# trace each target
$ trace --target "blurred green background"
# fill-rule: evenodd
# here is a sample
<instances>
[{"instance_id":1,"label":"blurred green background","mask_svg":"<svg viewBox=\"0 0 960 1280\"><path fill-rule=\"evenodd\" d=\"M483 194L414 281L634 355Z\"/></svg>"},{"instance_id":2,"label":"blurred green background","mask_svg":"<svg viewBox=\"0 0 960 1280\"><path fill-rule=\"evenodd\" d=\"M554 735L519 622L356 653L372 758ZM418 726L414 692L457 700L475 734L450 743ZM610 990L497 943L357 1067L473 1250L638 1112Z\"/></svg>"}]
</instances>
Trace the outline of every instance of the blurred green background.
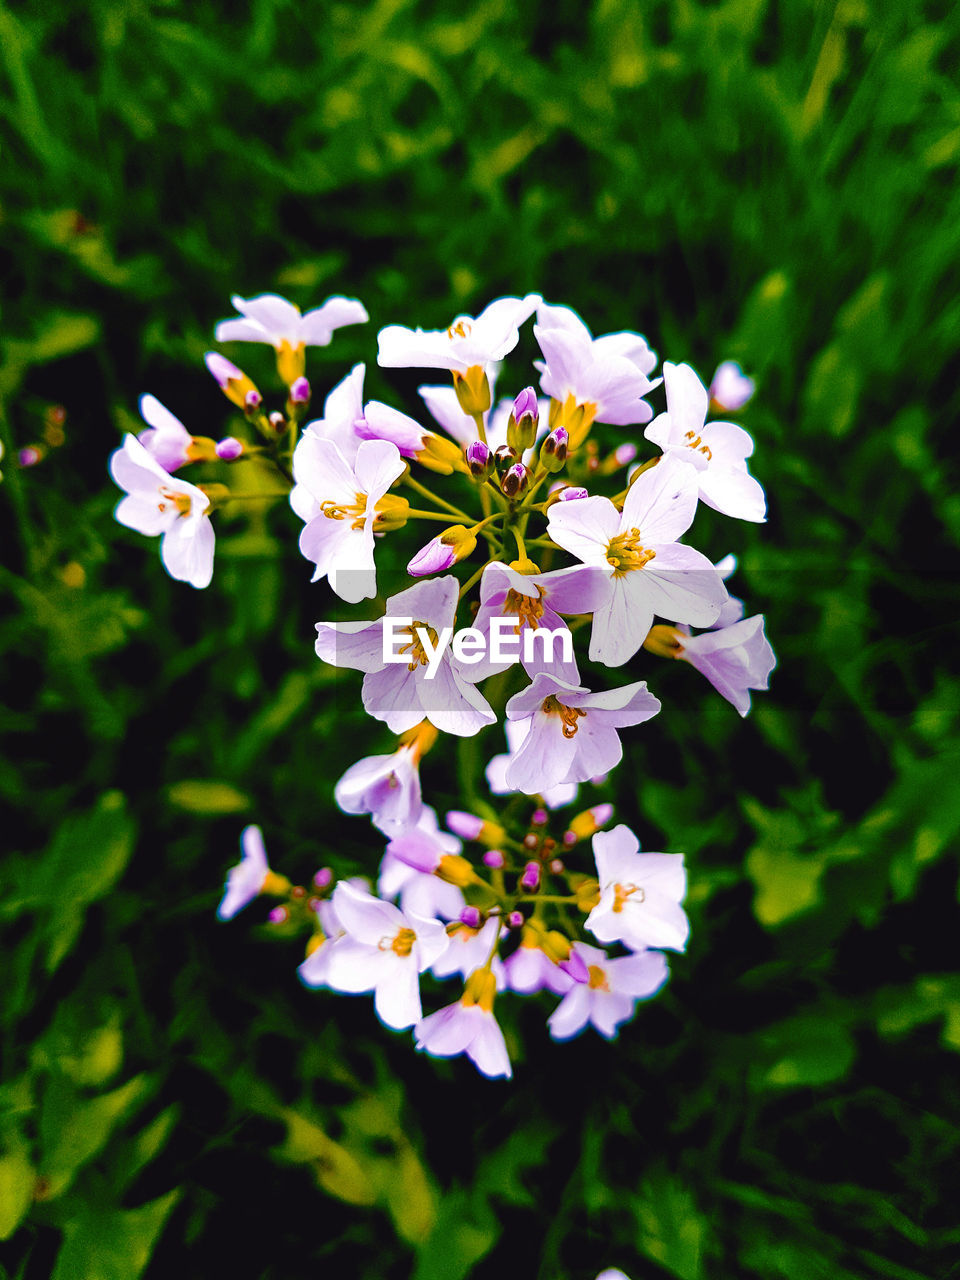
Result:
<instances>
[{"instance_id":1,"label":"blurred green background","mask_svg":"<svg viewBox=\"0 0 960 1280\"><path fill-rule=\"evenodd\" d=\"M0 1276L28 1280L230 1275L305 1280L325 1266L355 1278L587 1280L614 1263L636 1280L942 1280L960 1274L956 1194L960 1031L956 847L960 818L960 677L956 668L960 518L956 462L960 118L958 9L947 1L655 0L306 3L50 1L0 6L0 466L4 814L0 1140ZM435 1064L377 1025L370 1001L301 990L297 950L268 939L259 905L226 926L213 913L244 822L261 821L275 867L303 882L320 863L371 872L381 850L372 827L335 811L331 787L347 762L390 743L360 712L354 676L337 685L312 655L313 624L332 604L299 556L289 512L220 524L215 583L204 593L168 580L151 544L116 526L105 460L150 390L199 434L224 434L228 407L200 362L231 295L268 289L311 307L335 291L362 298L372 318L309 356L317 402L357 359L368 361L368 393L412 409L419 374L380 375L374 335L387 322L440 326L501 294L534 290L578 308L594 332L638 328L668 360L690 360L706 378L721 358L738 358L760 386L746 415L771 516L763 528L698 516L697 546L742 555L734 590L765 616L781 664L746 722L687 669L639 656L628 670L664 698L663 715L632 737L611 788L645 847L687 851L694 940L666 988L609 1046L594 1035L553 1046L543 1026L549 1002L502 1000L516 1079L492 1085L463 1061ZM427 799L447 808L501 743L497 731L424 766ZM66 407L66 442L29 471L15 464L57 404ZM269 385L270 351L243 349L245 367Z\"/></svg>"}]
</instances>

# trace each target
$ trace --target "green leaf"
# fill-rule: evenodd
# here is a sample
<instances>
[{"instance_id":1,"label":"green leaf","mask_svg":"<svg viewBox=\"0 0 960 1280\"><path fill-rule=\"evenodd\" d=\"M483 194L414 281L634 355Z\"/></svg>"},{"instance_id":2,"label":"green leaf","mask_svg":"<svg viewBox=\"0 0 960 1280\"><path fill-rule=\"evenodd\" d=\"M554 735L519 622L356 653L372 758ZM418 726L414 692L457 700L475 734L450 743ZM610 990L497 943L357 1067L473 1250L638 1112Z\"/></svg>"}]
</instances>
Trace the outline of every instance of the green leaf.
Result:
<instances>
[{"instance_id":1,"label":"green leaf","mask_svg":"<svg viewBox=\"0 0 960 1280\"><path fill-rule=\"evenodd\" d=\"M37 1179L25 1149L18 1144L0 1156L0 1240L6 1240L11 1236L32 1203Z\"/></svg>"},{"instance_id":2,"label":"green leaf","mask_svg":"<svg viewBox=\"0 0 960 1280\"><path fill-rule=\"evenodd\" d=\"M66 1223L64 1239L51 1280L136 1280L149 1262L154 1246L168 1216L180 1195L176 1190L134 1210L118 1211L102 1211L86 1206L80 1214Z\"/></svg>"},{"instance_id":3,"label":"green leaf","mask_svg":"<svg viewBox=\"0 0 960 1280\"><path fill-rule=\"evenodd\" d=\"M247 812L253 805L248 795L227 782L210 779L190 779L173 784L168 788L167 795L170 802L174 807L203 816L216 816Z\"/></svg>"}]
</instances>

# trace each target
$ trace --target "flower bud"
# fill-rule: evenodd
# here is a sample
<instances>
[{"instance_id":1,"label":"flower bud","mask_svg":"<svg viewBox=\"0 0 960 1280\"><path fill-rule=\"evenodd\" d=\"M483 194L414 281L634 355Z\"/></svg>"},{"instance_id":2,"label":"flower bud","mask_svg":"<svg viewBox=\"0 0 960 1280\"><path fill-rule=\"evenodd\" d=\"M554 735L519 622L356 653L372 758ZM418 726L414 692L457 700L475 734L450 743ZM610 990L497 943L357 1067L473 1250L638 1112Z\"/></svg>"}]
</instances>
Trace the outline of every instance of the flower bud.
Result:
<instances>
[{"instance_id":1,"label":"flower bud","mask_svg":"<svg viewBox=\"0 0 960 1280\"><path fill-rule=\"evenodd\" d=\"M332 869L328 867L324 867L317 871L313 878L313 884L319 889L326 889L332 882L334 877Z\"/></svg>"},{"instance_id":2,"label":"flower bud","mask_svg":"<svg viewBox=\"0 0 960 1280\"><path fill-rule=\"evenodd\" d=\"M587 489L579 486L568 486L559 493L559 501L575 501L589 496Z\"/></svg>"},{"instance_id":3,"label":"flower bud","mask_svg":"<svg viewBox=\"0 0 960 1280\"><path fill-rule=\"evenodd\" d=\"M226 461L233 461L240 457L244 451L244 444L237 438L228 436L216 443L215 448L216 457L221 460Z\"/></svg>"},{"instance_id":4,"label":"flower bud","mask_svg":"<svg viewBox=\"0 0 960 1280\"><path fill-rule=\"evenodd\" d=\"M208 369L226 396L233 404L247 412L256 411L262 403L262 398L253 381L234 364L218 353L209 351L204 358Z\"/></svg>"},{"instance_id":5,"label":"flower bud","mask_svg":"<svg viewBox=\"0 0 960 1280\"><path fill-rule=\"evenodd\" d=\"M274 411L269 416L268 421L270 426L277 435L283 434L287 429L287 422L285 416L279 411Z\"/></svg>"},{"instance_id":6,"label":"flower bud","mask_svg":"<svg viewBox=\"0 0 960 1280\"><path fill-rule=\"evenodd\" d=\"M493 869L500 869L504 867L505 863L505 859L502 851L495 849L490 849L484 853L482 860L487 867Z\"/></svg>"},{"instance_id":7,"label":"flower bud","mask_svg":"<svg viewBox=\"0 0 960 1280\"><path fill-rule=\"evenodd\" d=\"M477 540L474 532L461 525L456 525L449 528L429 541L408 563L407 572L413 576L421 576L445 570L470 555L476 546Z\"/></svg>"},{"instance_id":8,"label":"flower bud","mask_svg":"<svg viewBox=\"0 0 960 1280\"><path fill-rule=\"evenodd\" d=\"M589 838L609 821L613 814L613 806L609 804L599 804L577 814L570 823L569 829L578 840Z\"/></svg>"},{"instance_id":9,"label":"flower bud","mask_svg":"<svg viewBox=\"0 0 960 1280\"><path fill-rule=\"evenodd\" d=\"M521 454L535 443L539 417L539 408L535 391L532 387L526 387L516 398L508 421L507 434L507 442Z\"/></svg>"},{"instance_id":10,"label":"flower bud","mask_svg":"<svg viewBox=\"0 0 960 1280\"><path fill-rule=\"evenodd\" d=\"M451 440L431 432L424 432L422 445L416 454L416 460L422 465L439 474L449 475L455 470L463 472L468 470L461 447Z\"/></svg>"},{"instance_id":11,"label":"flower bud","mask_svg":"<svg viewBox=\"0 0 960 1280\"><path fill-rule=\"evenodd\" d=\"M536 808L531 816L531 824L537 826L542 826L546 824L548 820L548 814L545 808Z\"/></svg>"},{"instance_id":12,"label":"flower bud","mask_svg":"<svg viewBox=\"0 0 960 1280\"><path fill-rule=\"evenodd\" d=\"M755 382L745 375L737 362L727 360L721 363L715 372L709 391L711 410L715 412L734 412L742 408L753 396L755 389Z\"/></svg>"},{"instance_id":13,"label":"flower bud","mask_svg":"<svg viewBox=\"0 0 960 1280\"><path fill-rule=\"evenodd\" d=\"M501 481L501 488L505 496L511 499L519 498L527 490L529 483L528 470L522 463L518 462L509 467Z\"/></svg>"},{"instance_id":14,"label":"flower bud","mask_svg":"<svg viewBox=\"0 0 960 1280\"><path fill-rule=\"evenodd\" d=\"M494 458L496 472L499 479L501 480L512 465L516 464L519 460L516 450L508 445L502 445L495 451Z\"/></svg>"},{"instance_id":15,"label":"flower bud","mask_svg":"<svg viewBox=\"0 0 960 1280\"><path fill-rule=\"evenodd\" d=\"M465 447L465 458L470 474L475 480L482 482L486 481L495 469L495 462L493 453L485 442L476 439Z\"/></svg>"},{"instance_id":16,"label":"flower bud","mask_svg":"<svg viewBox=\"0 0 960 1280\"><path fill-rule=\"evenodd\" d=\"M524 923L524 918L523 913L518 910L513 910L507 917L507 925L511 928L520 928Z\"/></svg>"},{"instance_id":17,"label":"flower bud","mask_svg":"<svg viewBox=\"0 0 960 1280\"><path fill-rule=\"evenodd\" d=\"M470 366L465 372L457 370L452 371L453 382L459 403L465 414L472 416L487 412L491 405L491 392L488 378L482 365Z\"/></svg>"},{"instance_id":18,"label":"flower bud","mask_svg":"<svg viewBox=\"0 0 960 1280\"><path fill-rule=\"evenodd\" d=\"M631 441L620 445L596 466L596 474L603 476L610 475L633 462L638 454L637 446Z\"/></svg>"},{"instance_id":19,"label":"flower bud","mask_svg":"<svg viewBox=\"0 0 960 1280\"><path fill-rule=\"evenodd\" d=\"M536 861L528 861L525 867L519 882L520 887L529 893L534 893L539 889L541 877L541 869L540 864Z\"/></svg>"},{"instance_id":20,"label":"flower bud","mask_svg":"<svg viewBox=\"0 0 960 1280\"><path fill-rule=\"evenodd\" d=\"M482 917L479 909L475 906L466 906L461 912L459 918L462 923L473 929L479 929L482 921Z\"/></svg>"},{"instance_id":21,"label":"flower bud","mask_svg":"<svg viewBox=\"0 0 960 1280\"><path fill-rule=\"evenodd\" d=\"M491 849L501 843L505 835L503 827L496 823L488 821L476 815L463 811L454 811L446 812L445 819L446 825L451 832L468 841L478 841L485 844Z\"/></svg>"},{"instance_id":22,"label":"flower bud","mask_svg":"<svg viewBox=\"0 0 960 1280\"><path fill-rule=\"evenodd\" d=\"M470 862L465 858L459 855L443 855L435 872L439 878L458 887L463 888L472 883L476 877Z\"/></svg>"},{"instance_id":23,"label":"flower bud","mask_svg":"<svg viewBox=\"0 0 960 1280\"><path fill-rule=\"evenodd\" d=\"M559 426L548 434L541 446L539 457L540 464L549 472L557 472L561 470L567 461L569 438L566 428Z\"/></svg>"},{"instance_id":24,"label":"flower bud","mask_svg":"<svg viewBox=\"0 0 960 1280\"><path fill-rule=\"evenodd\" d=\"M311 395L311 389L309 381L304 376L296 378L290 387L289 394L290 403L297 407L304 406L310 401Z\"/></svg>"},{"instance_id":25,"label":"flower bud","mask_svg":"<svg viewBox=\"0 0 960 1280\"><path fill-rule=\"evenodd\" d=\"M19 465L23 468L28 468L37 465L42 459L44 455L43 451L36 446L28 446L21 449L18 454Z\"/></svg>"},{"instance_id":26,"label":"flower bud","mask_svg":"<svg viewBox=\"0 0 960 1280\"><path fill-rule=\"evenodd\" d=\"M393 531L404 527L409 517L409 503L406 498L396 494L388 493L377 501L375 509L376 513L374 529L378 533Z\"/></svg>"}]
</instances>

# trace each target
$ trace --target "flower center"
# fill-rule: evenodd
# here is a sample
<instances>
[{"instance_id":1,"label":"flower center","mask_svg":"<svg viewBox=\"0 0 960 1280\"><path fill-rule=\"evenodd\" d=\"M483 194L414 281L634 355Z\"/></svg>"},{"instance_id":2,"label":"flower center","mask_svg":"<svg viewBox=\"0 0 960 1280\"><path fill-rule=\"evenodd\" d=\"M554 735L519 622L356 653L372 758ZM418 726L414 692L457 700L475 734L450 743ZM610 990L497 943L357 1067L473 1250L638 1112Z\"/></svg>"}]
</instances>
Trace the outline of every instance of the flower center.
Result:
<instances>
[{"instance_id":1,"label":"flower center","mask_svg":"<svg viewBox=\"0 0 960 1280\"><path fill-rule=\"evenodd\" d=\"M351 529L360 530L364 529L367 497L362 493L356 493L354 505L338 505L334 500L327 500L321 503L321 512L327 519L340 520L351 517Z\"/></svg>"},{"instance_id":2,"label":"flower center","mask_svg":"<svg viewBox=\"0 0 960 1280\"><path fill-rule=\"evenodd\" d=\"M432 650L436 653L437 641L437 632L426 623L418 620L413 620L410 627L396 633L400 637L407 634L410 638L408 642L400 646L397 652L402 653L409 651L409 659L407 665L409 671L415 671L418 665L426 666L430 663L425 651L420 634L420 630L429 637Z\"/></svg>"},{"instance_id":3,"label":"flower center","mask_svg":"<svg viewBox=\"0 0 960 1280\"><path fill-rule=\"evenodd\" d=\"M698 451L705 456L708 461L712 458L712 452L708 446L702 443L702 437L692 430L685 432L684 440L687 446L692 449Z\"/></svg>"},{"instance_id":4,"label":"flower center","mask_svg":"<svg viewBox=\"0 0 960 1280\"><path fill-rule=\"evenodd\" d=\"M645 900L645 892L642 887L631 883L625 885L617 883L614 887L614 899L613 910L616 914L622 911L625 904L633 896L639 904Z\"/></svg>"},{"instance_id":5,"label":"flower center","mask_svg":"<svg viewBox=\"0 0 960 1280\"><path fill-rule=\"evenodd\" d=\"M564 402L554 399L550 400L549 425L551 431L560 426L565 427L569 435L569 447L570 452L580 446L586 438L594 421L598 406L593 402L578 403L574 394L569 392Z\"/></svg>"},{"instance_id":6,"label":"flower center","mask_svg":"<svg viewBox=\"0 0 960 1280\"><path fill-rule=\"evenodd\" d=\"M595 965L588 966L589 984L589 989L609 992L610 988L606 973L603 969Z\"/></svg>"},{"instance_id":7,"label":"flower center","mask_svg":"<svg viewBox=\"0 0 960 1280\"><path fill-rule=\"evenodd\" d=\"M543 592L542 588L538 587L538 597L535 598L521 593L511 588L507 593L502 609L502 615L507 616L517 615L519 619L518 625L513 630L518 634L523 626L528 626L536 630L545 609L542 602Z\"/></svg>"},{"instance_id":8,"label":"flower center","mask_svg":"<svg viewBox=\"0 0 960 1280\"><path fill-rule=\"evenodd\" d=\"M542 704L541 709L546 715L559 715L562 722L562 733L565 738L570 739L576 735L579 727L577 723L578 719L586 716L587 712L579 708L565 706L553 695L549 695Z\"/></svg>"},{"instance_id":9,"label":"flower center","mask_svg":"<svg viewBox=\"0 0 960 1280\"><path fill-rule=\"evenodd\" d=\"M612 539L607 548L606 555L607 562L613 567L615 577L623 576L629 572L641 569L657 555L653 549L642 548L640 531L634 527Z\"/></svg>"},{"instance_id":10,"label":"flower center","mask_svg":"<svg viewBox=\"0 0 960 1280\"><path fill-rule=\"evenodd\" d=\"M380 951L391 950L399 956L405 957L410 955L418 937L415 932L407 927L402 927L392 939L386 937L381 939L378 945Z\"/></svg>"},{"instance_id":11,"label":"flower center","mask_svg":"<svg viewBox=\"0 0 960 1280\"><path fill-rule=\"evenodd\" d=\"M163 513L171 506L177 507L179 516L188 516L191 510L192 502L190 495L185 493L164 489L160 489L161 500L158 504L158 509Z\"/></svg>"},{"instance_id":12,"label":"flower center","mask_svg":"<svg viewBox=\"0 0 960 1280\"><path fill-rule=\"evenodd\" d=\"M447 337L452 340L457 337L462 338L467 338L472 330L472 321L466 317L461 317L454 322L447 330Z\"/></svg>"}]
</instances>

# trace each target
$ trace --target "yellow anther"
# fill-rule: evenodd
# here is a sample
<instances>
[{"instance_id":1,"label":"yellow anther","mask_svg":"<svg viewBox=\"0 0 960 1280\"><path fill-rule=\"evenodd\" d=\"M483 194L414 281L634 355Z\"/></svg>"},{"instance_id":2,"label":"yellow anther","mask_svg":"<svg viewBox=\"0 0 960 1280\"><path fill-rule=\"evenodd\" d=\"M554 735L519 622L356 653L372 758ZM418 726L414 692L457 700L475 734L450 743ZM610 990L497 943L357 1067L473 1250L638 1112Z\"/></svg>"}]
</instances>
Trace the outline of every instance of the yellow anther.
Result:
<instances>
[{"instance_id":1,"label":"yellow anther","mask_svg":"<svg viewBox=\"0 0 960 1280\"><path fill-rule=\"evenodd\" d=\"M321 503L321 512L327 519L340 520L351 517L351 529L360 530L364 529L367 497L362 493L357 493L353 505L339 505L333 500L326 500Z\"/></svg>"},{"instance_id":2,"label":"yellow anther","mask_svg":"<svg viewBox=\"0 0 960 1280\"><path fill-rule=\"evenodd\" d=\"M399 956L405 957L410 955L417 939L416 933L411 929L404 927L399 930L392 940L388 938L382 939L379 944L379 950L389 949Z\"/></svg>"},{"instance_id":3,"label":"yellow anther","mask_svg":"<svg viewBox=\"0 0 960 1280\"><path fill-rule=\"evenodd\" d=\"M606 973L603 969L595 965L588 966L589 986L590 990L599 990L609 992L610 988Z\"/></svg>"},{"instance_id":4,"label":"yellow anther","mask_svg":"<svg viewBox=\"0 0 960 1280\"><path fill-rule=\"evenodd\" d=\"M454 337L467 338L472 330L472 321L466 317L461 317L452 324L447 330L447 337L452 340Z\"/></svg>"},{"instance_id":5,"label":"yellow anther","mask_svg":"<svg viewBox=\"0 0 960 1280\"><path fill-rule=\"evenodd\" d=\"M562 732L564 737L569 739L574 737L578 731L578 719L586 716L586 711L573 707L568 707L558 701L554 695L549 695L541 705L541 710L548 715L559 715L562 722Z\"/></svg>"},{"instance_id":6,"label":"yellow anther","mask_svg":"<svg viewBox=\"0 0 960 1280\"><path fill-rule=\"evenodd\" d=\"M613 911L617 913L621 912L626 902L632 898L638 903L642 903L645 899L645 893L642 887L629 883L625 885L617 883L614 887L614 898Z\"/></svg>"},{"instance_id":7,"label":"yellow anther","mask_svg":"<svg viewBox=\"0 0 960 1280\"><path fill-rule=\"evenodd\" d=\"M644 567L657 555L654 550L642 547L640 531L634 527L612 539L607 548L606 555L607 562L613 567L615 577L623 576L627 573Z\"/></svg>"},{"instance_id":8,"label":"yellow anther","mask_svg":"<svg viewBox=\"0 0 960 1280\"><path fill-rule=\"evenodd\" d=\"M430 663L421 638L420 632L425 633L429 638L432 650L436 652L438 638L436 631L423 621L413 620L410 628L406 628L396 633L398 637L409 636L408 642L400 646L397 652L401 654L408 651L410 655L407 665L409 671L415 671L418 666L426 666Z\"/></svg>"},{"instance_id":9,"label":"yellow anther","mask_svg":"<svg viewBox=\"0 0 960 1280\"><path fill-rule=\"evenodd\" d=\"M170 505L176 507L180 516L187 516L191 513L192 501L191 496L185 493L166 489L160 489L161 500L158 504L158 509L164 513Z\"/></svg>"},{"instance_id":10,"label":"yellow anther","mask_svg":"<svg viewBox=\"0 0 960 1280\"><path fill-rule=\"evenodd\" d=\"M708 446L702 443L702 437L691 430L685 433L684 439L687 447L698 451L706 457L708 461L712 459L712 452Z\"/></svg>"},{"instance_id":11,"label":"yellow anther","mask_svg":"<svg viewBox=\"0 0 960 1280\"><path fill-rule=\"evenodd\" d=\"M517 615L519 620L514 630L518 634L523 626L527 626L533 629L538 629L544 610L542 601L543 589L538 587L538 597L532 597L519 592L512 588L508 591L502 607L502 615L507 616Z\"/></svg>"}]
</instances>

